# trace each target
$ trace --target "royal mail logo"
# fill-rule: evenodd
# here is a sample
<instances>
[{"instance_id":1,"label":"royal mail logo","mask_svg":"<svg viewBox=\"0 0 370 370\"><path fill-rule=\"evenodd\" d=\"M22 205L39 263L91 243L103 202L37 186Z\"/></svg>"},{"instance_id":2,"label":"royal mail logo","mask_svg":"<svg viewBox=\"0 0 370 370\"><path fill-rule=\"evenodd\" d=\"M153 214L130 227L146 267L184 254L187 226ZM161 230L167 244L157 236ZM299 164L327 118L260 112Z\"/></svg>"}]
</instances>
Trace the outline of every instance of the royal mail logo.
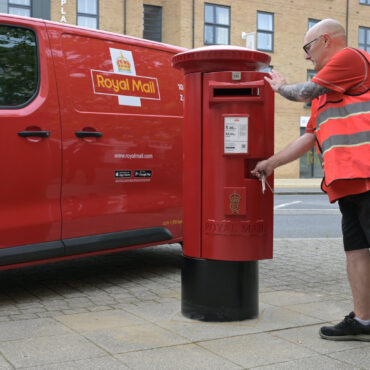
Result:
<instances>
[{"instance_id":1,"label":"royal mail logo","mask_svg":"<svg viewBox=\"0 0 370 370\"><path fill-rule=\"evenodd\" d=\"M160 99L157 79L148 77L136 76L131 76L108 72L93 70L91 70L93 82L94 92L96 94L100 94L122 96L136 97L144 99L151 99L158 100Z\"/></svg>"},{"instance_id":2,"label":"royal mail logo","mask_svg":"<svg viewBox=\"0 0 370 370\"><path fill-rule=\"evenodd\" d=\"M232 213L233 214L240 214L240 208L241 195L239 194L234 190L234 191L230 196L229 198L230 202L230 210Z\"/></svg>"},{"instance_id":3,"label":"royal mail logo","mask_svg":"<svg viewBox=\"0 0 370 370\"><path fill-rule=\"evenodd\" d=\"M122 51L121 50L120 55L116 60L117 66L119 71L126 71L131 73L131 65L128 59L125 58Z\"/></svg>"},{"instance_id":4,"label":"royal mail logo","mask_svg":"<svg viewBox=\"0 0 370 370\"><path fill-rule=\"evenodd\" d=\"M131 51L109 48L113 67L113 72L109 71L91 70L93 89L95 94L113 95L118 97L118 104L130 106L141 106L141 99L160 100L160 95L158 82L157 78L144 76L137 76L133 56Z\"/></svg>"}]
</instances>

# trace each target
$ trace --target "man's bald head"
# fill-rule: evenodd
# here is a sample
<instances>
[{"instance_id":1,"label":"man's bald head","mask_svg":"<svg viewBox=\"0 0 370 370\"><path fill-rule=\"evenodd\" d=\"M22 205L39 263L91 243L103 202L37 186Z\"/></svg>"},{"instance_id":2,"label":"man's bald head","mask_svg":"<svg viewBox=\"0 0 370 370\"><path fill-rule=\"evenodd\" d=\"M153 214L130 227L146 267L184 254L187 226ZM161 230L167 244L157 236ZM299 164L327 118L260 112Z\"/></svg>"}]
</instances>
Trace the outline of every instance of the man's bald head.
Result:
<instances>
[{"instance_id":1,"label":"man's bald head","mask_svg":"<svg viewBox=\"0 0 370 370\"><path fill-rule=\"evenodd\" d=\"M337 21L333 19L325 19L314 25L305 35L304 40L305 59L309 60L313 63L315 70L320 71L330 58L342 49L346 47L346 35L343 26Z\"/></svg>"},{"instance_id":2,"label":"man's bald head","mask_svg":"<svg viewBox=\"0 0 370 370\"><path fill-rule=\"evenodd\" d=\"M315 37L317 37L324 34L328 34L329 36L344 40L345 42L346 34L345 36L345 31L342 25L337 21L333 19L324 19L313 26L306 34Z\"/></svg>"}]
</instances>

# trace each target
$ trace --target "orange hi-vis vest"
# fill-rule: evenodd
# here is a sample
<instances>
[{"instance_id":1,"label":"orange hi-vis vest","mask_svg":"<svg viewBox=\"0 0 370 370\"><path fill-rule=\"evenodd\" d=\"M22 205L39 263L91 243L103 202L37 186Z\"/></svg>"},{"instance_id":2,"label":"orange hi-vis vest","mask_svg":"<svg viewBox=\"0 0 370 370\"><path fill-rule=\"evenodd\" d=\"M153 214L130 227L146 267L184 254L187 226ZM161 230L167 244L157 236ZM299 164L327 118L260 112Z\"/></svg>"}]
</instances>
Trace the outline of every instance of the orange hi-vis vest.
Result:
<instances>
[{"instance_id":1,"label":"orange hi-vis vest","mask_svg":"<svg viewBox=\"0 0 370 370\"><path fill-rule=\"evenodd\" d=\"M322 106L318 108L316 123L316 135L318 152L324 168L324 177L325 185L328 186L336 180L361 179L365 179L370 178L370 85L367 90L360 94L351 95L347 92L342 94L340 99L336 101L328 101ZM367 53L366 58L370 65L370 58Z\"/></svg>"}]
</instances>

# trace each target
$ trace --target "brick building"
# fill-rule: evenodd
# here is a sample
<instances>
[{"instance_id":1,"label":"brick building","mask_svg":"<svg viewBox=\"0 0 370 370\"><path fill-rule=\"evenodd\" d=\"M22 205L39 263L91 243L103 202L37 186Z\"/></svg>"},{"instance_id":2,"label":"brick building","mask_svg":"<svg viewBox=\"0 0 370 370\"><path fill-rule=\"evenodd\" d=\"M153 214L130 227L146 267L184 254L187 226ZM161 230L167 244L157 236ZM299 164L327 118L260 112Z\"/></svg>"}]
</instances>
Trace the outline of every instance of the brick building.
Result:
<instances>
[{"instance_id":1,"label":"brick building","mask_svg":"<svg viewBox=\"0 0 370 370\"><path fill-rule=\"evenodd\" d=\"M290 83L305 81L315 73L310 62L304 60L301 47L304 35L308 28L318 21L329 17L337 19L347 29L348 45L361 48L370 52L370 0L271 0L89 0L0 0L0 12L37 17L65 23L74 24L145 38L190 48L203 46L207 44L228 44L246 46L245 35L254 32L255 48L271 55L271 65L284 74ZM275 151L282 149L285 145L303 132L311 108L301 103L290 102L276 95L275 131ZM308 153L298 161L279 168L276 172L276 176L282 178L317 177L321 176L321 169L316 156L312 153Z\"/></svg>"}]
</instances>

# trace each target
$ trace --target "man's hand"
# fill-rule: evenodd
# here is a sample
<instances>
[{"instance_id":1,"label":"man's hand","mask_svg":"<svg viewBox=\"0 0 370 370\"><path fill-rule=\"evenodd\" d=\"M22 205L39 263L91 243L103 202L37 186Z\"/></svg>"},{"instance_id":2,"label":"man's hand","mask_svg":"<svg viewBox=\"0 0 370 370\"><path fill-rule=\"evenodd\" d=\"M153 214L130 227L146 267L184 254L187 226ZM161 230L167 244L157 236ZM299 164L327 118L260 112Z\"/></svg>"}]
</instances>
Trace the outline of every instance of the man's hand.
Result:
<instances>
[{"instance_id":1,"label":"man's hand","mask_svg":"<svg viewBox=\"0 0 370 370\"><path fill-rule=\"evenodd\" d=\"M276 92L278 92L278 90L282 85L286 85L287 83L283 75L278 72L274 70L273 70L269 73L271 78L267 77L265 77L265 79L270 85L272 89Z\"/></svg>"},{"instance_id":2,"label":"man's hand","mask_svg":"<svg viewBox=\"0 0 370 370\"><path fill-rule=\"evenodd\" d=\"M270 160L264 160L259 162L258 162L254 169L251 172L251 174L255 176L259 179L261 179L263 174L267 177L271 175L273 172L274 168L269 161Z\"/></svg>"},{"instance_id":3,"label":"man's hand","mask_svg":"<svg viewBox=\"0 0 370 370\"><path fill-rule=\"evenodd\" d=\"M250 173L255 176L260 180L264 174L266 178L272 174L275 168L277 168L294 160L299 158L310 149L312 148L315 143L315 133L306 133L299 137L282 150L265 160L258 162L255 167Z\"/></svg>"},{"instance_id":4,"label":"man's hand","mask_svg":"<svg viewBox=\"0 0 370 370\"><path fill-rule=\"evenodd\" d=\"M299 102L310 102L321 95L325 94L331 91L331 90L325 87L311 81L300 83L292 84L288 85L283 75L273 69L269 74L271 78L265 76L265 79L270 85L273 90L289 100Z\"/></svg>"}]
</instances>

